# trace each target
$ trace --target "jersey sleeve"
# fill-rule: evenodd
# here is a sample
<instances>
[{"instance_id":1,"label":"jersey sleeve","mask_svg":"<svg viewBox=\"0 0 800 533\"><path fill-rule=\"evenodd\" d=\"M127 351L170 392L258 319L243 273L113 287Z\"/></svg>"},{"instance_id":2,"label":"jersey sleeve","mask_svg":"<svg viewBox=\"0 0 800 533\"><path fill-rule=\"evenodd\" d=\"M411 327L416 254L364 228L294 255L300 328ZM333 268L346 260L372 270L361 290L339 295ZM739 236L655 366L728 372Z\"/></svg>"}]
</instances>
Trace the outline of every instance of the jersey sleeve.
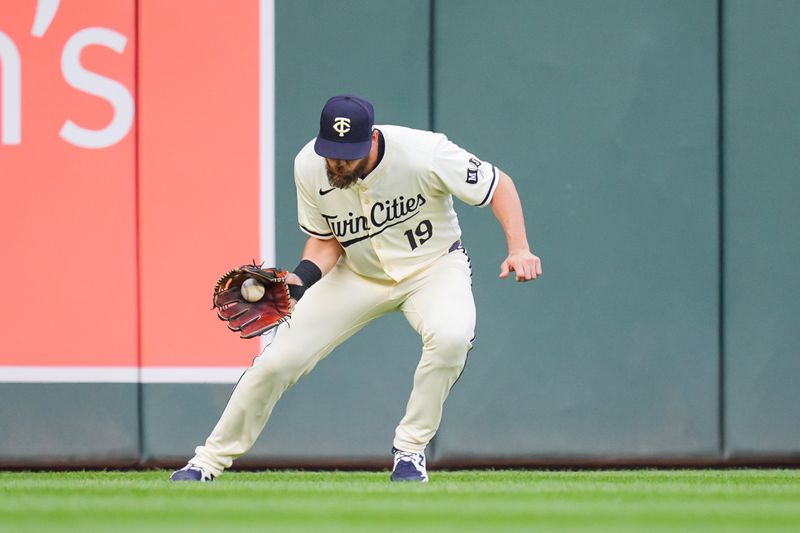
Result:
<instances>
[{"instance_id":1,"label":"jersey sleeve","mask_svg":"<svg viewBox=\"0 0 800 533\"><path fill-rule=\"evenodd\" d=\"M332 238L333 236L330 228L321 214L316 203L314 195L308 192L303 185L296 164L295 169L295 180L297 200L297 205L298 223L301 230L307 234L313 237L325 240Z\"/></svg>"},{"instance_id":2,"label":"jersey sleeve","mask_svg":"<svg viewBox=\"0 0 800 533\"><path fill-rule=\"evenodd\" d=\"M493 164L481 160L469 152L461 148L442 135L432 158L432 170L441 189L467 203L475 206L484 207L490 203L500 178L499 171Z\"/></svg>"}]
</instances>

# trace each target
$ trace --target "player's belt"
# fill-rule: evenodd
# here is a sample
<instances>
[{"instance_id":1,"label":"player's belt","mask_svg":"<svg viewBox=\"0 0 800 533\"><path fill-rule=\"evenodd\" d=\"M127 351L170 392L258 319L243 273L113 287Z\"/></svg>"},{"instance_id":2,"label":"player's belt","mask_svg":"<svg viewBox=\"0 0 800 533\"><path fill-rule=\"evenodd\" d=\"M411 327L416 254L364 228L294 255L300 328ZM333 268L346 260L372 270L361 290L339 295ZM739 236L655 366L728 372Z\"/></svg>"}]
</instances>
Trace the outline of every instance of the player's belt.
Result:
<instances>
[{"instance_id":1,"label":"player's belt","mask_svg":"<svg viewBox=\"0 0 800 533\"><path fill-rule=\"evenodd\" d=\"M448 253L451 253L455 251L463 248L460 240L456 240L451 246L448 251Z\"/></svg>"}]
</instances>

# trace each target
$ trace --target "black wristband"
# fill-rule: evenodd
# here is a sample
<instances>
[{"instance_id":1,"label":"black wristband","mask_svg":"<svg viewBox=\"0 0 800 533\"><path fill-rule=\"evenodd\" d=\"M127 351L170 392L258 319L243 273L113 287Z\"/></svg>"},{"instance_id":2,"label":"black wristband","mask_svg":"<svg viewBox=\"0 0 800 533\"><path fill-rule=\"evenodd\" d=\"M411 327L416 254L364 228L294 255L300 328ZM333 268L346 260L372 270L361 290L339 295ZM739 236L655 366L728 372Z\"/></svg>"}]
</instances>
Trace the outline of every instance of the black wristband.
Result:
<instances>
[{"instance_id":1,"label":"black wristband","mask_svg":"<svg viewBox=\"0 0 800 533\"><path fill-rule=\"evenodd\" d=\"M298 276L306 289L310 287L322 278L322 273L320 269L316 264L309 260L303 259L294 270L294 274Z\"/></svg>"},{"instance_id":2,"label":"black wristband","mask_svg":"<svg viewBox=\"0 0 800 533\"><path fill-rule=\"evenodd\" d=\"M290 297L296 301L299 301L302 296L307 289L307 287L299 285L289 284L288 286Z\"/></svg>"}]
</instances>

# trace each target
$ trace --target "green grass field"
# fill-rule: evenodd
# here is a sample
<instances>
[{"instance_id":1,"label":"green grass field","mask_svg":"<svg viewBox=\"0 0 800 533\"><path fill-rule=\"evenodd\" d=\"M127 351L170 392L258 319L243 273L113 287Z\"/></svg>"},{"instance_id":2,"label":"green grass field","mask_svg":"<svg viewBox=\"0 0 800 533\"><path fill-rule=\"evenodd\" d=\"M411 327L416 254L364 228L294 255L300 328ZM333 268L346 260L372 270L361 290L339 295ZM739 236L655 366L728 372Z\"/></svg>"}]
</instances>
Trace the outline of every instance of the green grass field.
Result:
<instances>
[{"instance_id":1,"label":"green grass field","mask_svg":"<svg viewBox=\"0 0 800 533\"><path fill-rule=\"evenodd\" d=\"M66 531L119 533L137 531L283 531L391 532L564 531L653 532L657 531L800 532L800 470L637 470L619 471L432 471L429 485L389 484L387 472L229 472L212 484L168 483L168 471L114 472L0 472L0 532L43 532Z\"/></svg>"}]
</instances>

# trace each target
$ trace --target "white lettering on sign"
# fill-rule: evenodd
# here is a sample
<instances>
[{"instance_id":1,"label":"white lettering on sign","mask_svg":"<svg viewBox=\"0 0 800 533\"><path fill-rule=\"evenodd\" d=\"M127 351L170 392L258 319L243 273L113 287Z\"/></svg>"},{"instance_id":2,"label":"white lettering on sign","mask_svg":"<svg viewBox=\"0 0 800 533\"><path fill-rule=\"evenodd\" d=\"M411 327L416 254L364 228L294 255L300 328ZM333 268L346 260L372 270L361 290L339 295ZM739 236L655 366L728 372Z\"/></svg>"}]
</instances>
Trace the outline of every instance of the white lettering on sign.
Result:
<instances>
[{"instance_id":1,"label":"white lettering on sign","mask_svg":"<svg viewBox=\"0 0 800 533\"><path fill-rule=\"evenodd\" d=\"M60 0L38 0L34 21L30 34L36 37L43 37L53 20L59 8Z\"/></svg>"},{"instance_id":2,"label":"white lettering on sign","mask_svg":"<svg viewBox=\"0 0 800 533\"><path fill-rule=\"evenodd\" d=\"M2 83L0 87L0 135L0 144L11 145L17 145L21 143L21 62L19 52L13 41L4 33L0 30L0 75L2 75Z\"/></svg>"},{"instance_id":3,"label":"white lettering on sign","mask_svg":"<svg viewBox=\"0 0 800 533\"><path fill-rule=\"evenodd\" d=\"M67 40L62 51L61 60L61 73L67 84L80 91L110 102L114 113L110 122L101 129L90 129L82 126L70 119L65 120L58 135L67 142L78 147L90 149L99 149L112 146L126 137L133 125L135 103L131 92L120 82L84 68L80 61L82 50L91 45L103 46L120 54L124 52L128 40L126 36L109 28L99 27L88 27L78 31ZM22 63L18 47L6 33L0 31L0 145L18 145L22 143ZM30 35L41 38L46 33L58 11L60 0L38 0Z\"/></svg>"},{"instance_id":4,"label":"white lettering on sign","mask_svg":"<svg viewBox=\"0 0 800 533\"><path fill-rule=\"evenodd\" d=\"M109 147L117 143L125 137L131 128L134 117L134 104L133 97L125 86L119 82L87 70L80 63L80 55L83 49L90 45L103 45L121 54L124 50L127 42L126 36L107 28L91 27L79 31L67 41L62 54L61 67L64 78L70 86L92 95L100 97L110 102L114 110L114 116L111 121L105 128L94 130L81 127L71 120L67 120L61 128L60 137L79 147L94 149Z\"/></svg>"}]
</instances>

